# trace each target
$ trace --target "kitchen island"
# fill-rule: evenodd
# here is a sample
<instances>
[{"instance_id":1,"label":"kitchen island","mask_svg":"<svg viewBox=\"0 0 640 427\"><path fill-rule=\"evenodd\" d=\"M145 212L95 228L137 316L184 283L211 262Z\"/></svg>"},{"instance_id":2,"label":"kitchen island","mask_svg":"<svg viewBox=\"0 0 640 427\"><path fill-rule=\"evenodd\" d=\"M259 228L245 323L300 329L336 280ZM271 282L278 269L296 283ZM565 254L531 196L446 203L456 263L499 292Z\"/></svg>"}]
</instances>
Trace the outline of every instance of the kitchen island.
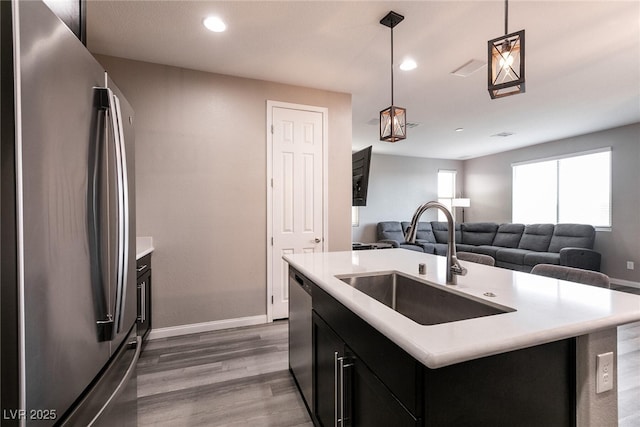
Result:
<instances>
[{"instance_id":1,"label":"kitchen island","mask_svg":"<svg viewBox=\"0 0 640 427\"><path fill-rule=\"evenodd\" d=\"M343 339L348 352L361 345L348 342L343 335L351 333L343 327L360 323L389 343L380 344L379 349L396 346L402 359L417 362L409 374L417 378L400 380L414 381L419 395L403 397L403 386L390 384L399 373L388 374L375 369L375 355L364 357L355 350L356 356L372 368L374 378L381 381L403 408L410 407L414 422L406 425L437 425L430 404L438 391L429 388L427 383L437 384L436 378L441 374L450 381L465 372L467 381L456 405L458 411L473 413L477 408L466 408L462 401L482 402L488 394L487 381L506 391L518 386L509 379L532 382L548 376L549 382L540 381L527 393L528 384L520 384L517 396L504 396L485 411L508 411L511 397L522 403L514 417L527 417L526 408L541 405L536 411L548 409L549 401L544 401L545 387L555 388L547 393L558 393L565 398L555 406L565 406L563 425L617 425L615 363L607 379L612 382L612 390L596 393L596 355L612 352L616 355L616 326L640 320L640 297L618 292L476 264L462 262L469 272L454 286L445 285L445 258L399 249L383 250L286 255L285 260L315 285L313 293L314 323L314 347L318 345L316 338L324 321L330 331ZM505 312L469 319L430 325L419 324L341 280L345 277L375 275L384 272L397 272L430 286L499 308ZM307 402L318 424L317 416L329 396L319 397L317 388L324 383L316 378L313 402ZM314 348L314 375L318 375L319 363L326 363ZM359 405L347 401L347 415L353 415ZM513 372L523 360L528 360L525 373ZM426 264L426 275L417 274L420 263ZM550 361L555 363L556 372L544 368ZM340 389L333 394L339 397L352 392ZM464 418L450 418L460 425L464 424ZM483 395L474 395L474 389L482 390ZM387 360L388 365L398 365L397 361ZM367 335L358 330L354 337ZM473 365L484 371L474 373ZM350 374L349 384L358 375ZM534 425L543 419L528 421ZM337 313L335 319L325 319Z\"/></svg>"}]
</instances>

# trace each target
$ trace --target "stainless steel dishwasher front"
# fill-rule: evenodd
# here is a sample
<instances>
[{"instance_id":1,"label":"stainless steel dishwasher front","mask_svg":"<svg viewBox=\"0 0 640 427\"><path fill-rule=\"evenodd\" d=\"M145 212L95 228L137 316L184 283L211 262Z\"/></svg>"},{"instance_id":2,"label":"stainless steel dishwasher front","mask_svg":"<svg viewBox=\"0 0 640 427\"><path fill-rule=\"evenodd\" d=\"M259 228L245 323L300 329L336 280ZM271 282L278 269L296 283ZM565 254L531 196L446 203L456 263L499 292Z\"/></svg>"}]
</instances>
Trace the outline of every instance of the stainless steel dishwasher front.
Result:
<instances>
[{"instance_id":1,"label":"stainless steel dishwasher front","mask_svg":"<svg viewBox=\"0 0 640 427\"><path fill-rule=\"evenodd\" d=\"M289 365L310 413L313 413L312 378L312 305L311 284L308 279L294 269L289 267Z\"/></svg>"}]
</instances>

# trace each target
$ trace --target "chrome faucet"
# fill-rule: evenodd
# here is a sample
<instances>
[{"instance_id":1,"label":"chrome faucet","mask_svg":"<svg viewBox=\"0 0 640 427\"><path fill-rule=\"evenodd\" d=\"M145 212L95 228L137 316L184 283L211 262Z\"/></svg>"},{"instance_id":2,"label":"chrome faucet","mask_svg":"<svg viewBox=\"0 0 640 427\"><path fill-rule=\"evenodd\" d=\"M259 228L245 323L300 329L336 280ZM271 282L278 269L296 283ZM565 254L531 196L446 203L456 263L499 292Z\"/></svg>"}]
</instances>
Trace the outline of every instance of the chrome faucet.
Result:
<instances>
[{"instance_id":1,"label":"chrome faucet","mask_svg":"<svg viewBox=\"0 0 640 427\"><path fill-rule=\"evenodd\" d=\"M418 224L420 218L424 212L430 208L436 208L442 211L447 219L448 227L448 243L446 259L446 281L448 285L453 285L457 284L456 279L458 275L465 275L468 271L459 264L456 256L455 233L455 225L452 215L445 205L436 201L430 201L418 207L412 218L411 224L406 233L405 240L408 243L414 244L416 239Z\"/></svg>"}]
</instances>

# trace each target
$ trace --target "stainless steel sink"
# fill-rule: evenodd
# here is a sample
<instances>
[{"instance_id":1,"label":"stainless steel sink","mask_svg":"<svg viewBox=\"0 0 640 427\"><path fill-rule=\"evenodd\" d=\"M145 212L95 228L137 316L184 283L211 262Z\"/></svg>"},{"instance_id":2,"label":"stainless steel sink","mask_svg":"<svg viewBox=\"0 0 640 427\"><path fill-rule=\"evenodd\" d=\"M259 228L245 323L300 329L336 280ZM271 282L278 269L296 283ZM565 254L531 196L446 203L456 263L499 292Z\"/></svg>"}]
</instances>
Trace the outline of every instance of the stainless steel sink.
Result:
<instances>
[{"instance_id":1,"label":"stainless steel sink","mask_svg":"<svg viewBox=\"0 0 640 427\"><path fill-rule=\"evenodd\" d=\"M390 272L370 275L340 275L335 277L418 323L424 325L433 325L487 316L506 313L516 311L512 308L480 302L414 279L397 272Z\"/></svg>"}]
</instances>

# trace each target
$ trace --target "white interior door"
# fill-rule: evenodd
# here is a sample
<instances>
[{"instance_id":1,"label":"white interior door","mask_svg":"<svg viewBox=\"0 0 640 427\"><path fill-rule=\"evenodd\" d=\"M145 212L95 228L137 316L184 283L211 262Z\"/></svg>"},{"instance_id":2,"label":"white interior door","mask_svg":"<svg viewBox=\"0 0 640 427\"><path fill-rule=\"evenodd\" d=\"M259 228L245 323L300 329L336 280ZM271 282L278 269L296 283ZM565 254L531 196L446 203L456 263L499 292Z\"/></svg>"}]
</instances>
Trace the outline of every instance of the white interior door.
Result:
<instances>
[{"instance_id":1,"label":"white interior door","mask_svg":"<svg viewBox=\"0 0 640 427\"><path fill-rule=\"evenodd\" d=\"M271 291L270 298L271 311L269 320L288 317L288 265L281 257L286 254L323 251L326 242L324 237L324 178L325 128L326 110L319 108L269 103L271 123L268 123L271 140L271 207L270 223L272 242L268 242L270 250L268 287Z\"/></svg>"}]
</instances>

